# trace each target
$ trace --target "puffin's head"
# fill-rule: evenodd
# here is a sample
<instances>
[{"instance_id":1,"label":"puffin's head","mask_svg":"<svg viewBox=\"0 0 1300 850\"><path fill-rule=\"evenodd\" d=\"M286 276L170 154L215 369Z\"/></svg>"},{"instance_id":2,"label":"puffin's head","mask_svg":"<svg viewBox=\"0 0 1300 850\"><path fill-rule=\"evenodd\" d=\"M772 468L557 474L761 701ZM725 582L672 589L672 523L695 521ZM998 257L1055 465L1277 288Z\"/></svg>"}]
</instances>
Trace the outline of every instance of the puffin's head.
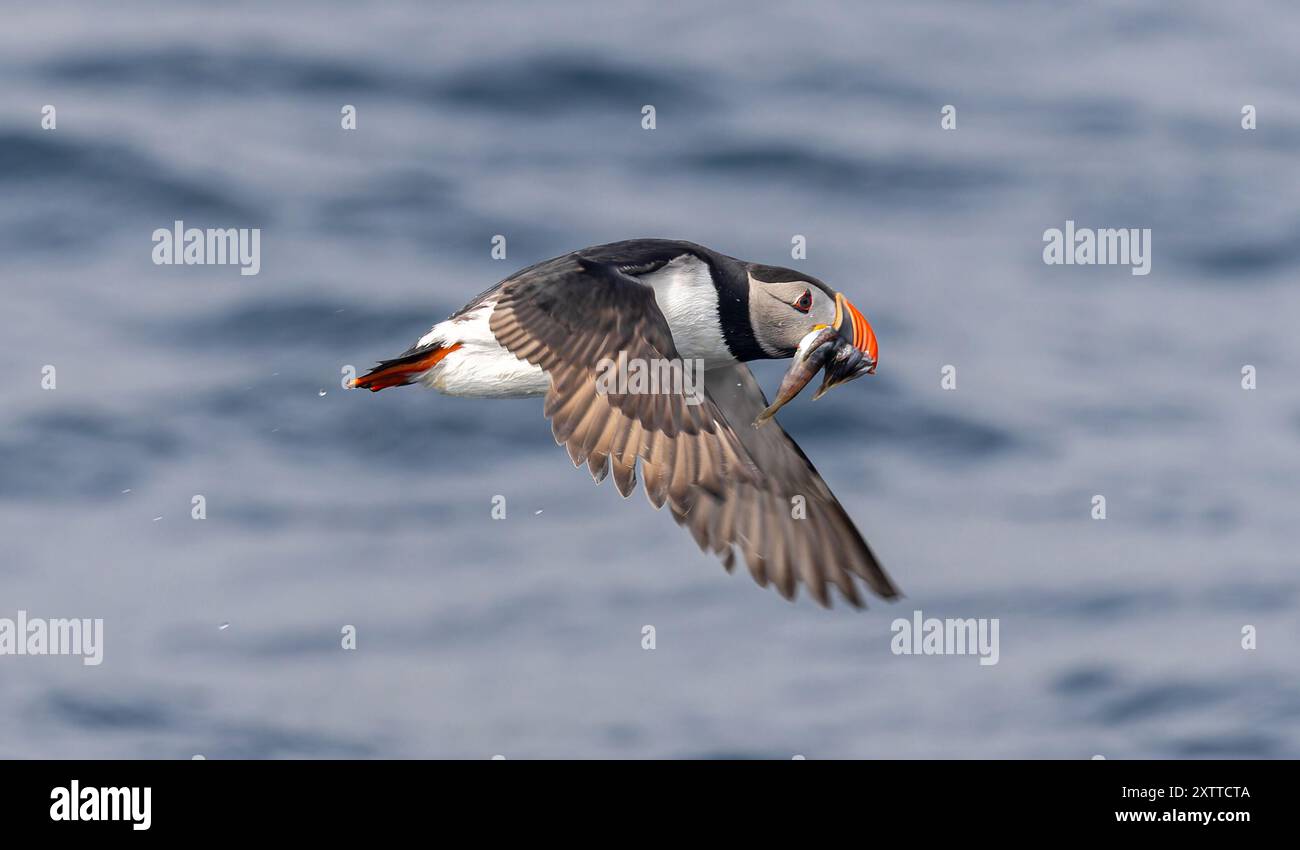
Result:
<instances>
[{"instance_id":1,"label":"puffin's head","mask_svg":"<svg viewBox=\"0 0 1300 850\"><path fill-rule=\"evenodd\" d=\"M873 329L863 314L842 295L815 278L787 268L748 263L747 271L750 289L749 307L751 323L758 343L776 358L793 357L801 340L810 333L828 326L836 329L842 339L856 349L857 357L838 358L827 366L828 370L842 370L842 374L830 374L829 385L843 383L863 373L874 373L878 356L878 345Z\"/></svg>"}]
</instances>

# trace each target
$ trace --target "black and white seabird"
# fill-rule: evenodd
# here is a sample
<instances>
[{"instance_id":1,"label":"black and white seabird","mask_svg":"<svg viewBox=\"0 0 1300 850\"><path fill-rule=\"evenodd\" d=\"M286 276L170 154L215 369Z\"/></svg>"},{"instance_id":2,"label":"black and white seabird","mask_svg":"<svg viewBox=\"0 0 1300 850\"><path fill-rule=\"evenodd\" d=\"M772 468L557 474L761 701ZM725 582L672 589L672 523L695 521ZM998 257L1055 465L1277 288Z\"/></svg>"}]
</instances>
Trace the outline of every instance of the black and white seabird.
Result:
<instances>
[{"instance_id":1,"label":"black and white seabird","mask_svg":"<svg viewBox=\"0 0 1300 850\"><path fill-rule=\"evenodd\" d=\"M626 498L635 487L638 460L648 498L657 509L667 503L676 522L688 528L702 550L715 552L730 572L738 547L758 584L772 584L789 600L801 582L819 603L829 608L831 583L855 608L863 605L855 577L885 600L900 594L847 514L799 446L775 423L750 427L768 402L745 362L793 357L803 338L831 326L870 370L876 368L877 342L869 322L848 300L817 279L791 269L741 261L687 241L635 239L582 249L523 269L477 297L427 333L398 358L384 361L351 385L373 391L418 382L452 396L502 398L542 395L557 443L565 446L575 466L586 463L597 484L612 470L617 489ZM600 385L598 369L612 362L702 363L704 392L690 397L684 384L658 387L653 393Z\"/></svg>"}]
</instances>

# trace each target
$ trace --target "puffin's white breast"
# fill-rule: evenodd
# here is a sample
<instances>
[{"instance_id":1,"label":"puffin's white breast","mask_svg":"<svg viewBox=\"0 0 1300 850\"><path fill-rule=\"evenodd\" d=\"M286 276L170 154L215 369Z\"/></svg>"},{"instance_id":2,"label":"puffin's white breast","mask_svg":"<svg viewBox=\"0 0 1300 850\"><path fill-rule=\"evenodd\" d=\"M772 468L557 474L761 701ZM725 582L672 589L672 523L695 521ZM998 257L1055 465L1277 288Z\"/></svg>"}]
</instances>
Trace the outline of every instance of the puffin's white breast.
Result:
<instances>
[{"instance_id":1,"label":"puffin's white breast","mask_svg":"<svg viewBox=\"0 0 1300 850\"><path fill-rule=\"evenodd\" d=\"M656 300L670 327L676 348L683 358L703 360L706 369L735 364L735 359L725 344L718 307L718 291L713 282L708 265L693 254L683 254L656 271L640 276L642 282L654 288Z\"/></svg>"},{"instance_id":2,"label":"puffin's white breast","mask_svg":"<svg viewBox=\"0 0 1300 850\"><path fill-rule=\"evenodd\" d=\"M496 300L490 300L461 316L437 324L419 341L418 345L460 346L419 378L423 384L449 395L492 398L504 398L546 394L550 386L549 377L538 367L517 358L498 343L489 326L489 319ZM707 264L690 253L676 258L657 271L640 276L638 280L654 289L657 304L667 320L678 352L684 359L703 360L705 369L733 365L736 361L725 343L718 310L718 295Z\"/></svg>"}]
</instances>

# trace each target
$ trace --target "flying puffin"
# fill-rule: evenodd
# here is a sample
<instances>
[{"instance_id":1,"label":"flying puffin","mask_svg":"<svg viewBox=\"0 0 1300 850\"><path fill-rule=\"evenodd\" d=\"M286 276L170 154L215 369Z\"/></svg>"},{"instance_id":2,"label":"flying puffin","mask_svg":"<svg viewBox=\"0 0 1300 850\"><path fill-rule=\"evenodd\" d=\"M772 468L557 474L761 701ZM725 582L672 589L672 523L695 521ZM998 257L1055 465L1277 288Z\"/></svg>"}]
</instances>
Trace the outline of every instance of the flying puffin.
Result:
<instances>
[{"instance_id":1,"label":"flying puffin","mask_svg":"<svg viewBox=\"0 0 1300 850\"><path fill-rule=\"evenodd\" d=\"M758 585L773 584L784 597L793 600L800 582L822 606L831 607L830 584L855 608L864 605L855 578L887 601L900 594L847 514L799 446L775 423L750 427L769 403L746 362L793 357L803 337L829 326L874 370L878 344L869 322L844 297L815 278L794 270L738 260L689 241L635 239L586 248L533 265L508 277L429 330L410 349L351 382L352 387L372 390L418 383L455 397L504 398L543 395L556 443L565 446L576 468L585 462L597 484L612 470L616 487L625 498L635 489L638 459L647 496L657 510L667 503L676 522L689 529L701 549L714 552L731 572L738 547ZM599 366L634 361L699 365L704 391L691 396L689 382L666 382L654 392L634 392L635 387L600 382Z\"/></svg>"}]
</instances>

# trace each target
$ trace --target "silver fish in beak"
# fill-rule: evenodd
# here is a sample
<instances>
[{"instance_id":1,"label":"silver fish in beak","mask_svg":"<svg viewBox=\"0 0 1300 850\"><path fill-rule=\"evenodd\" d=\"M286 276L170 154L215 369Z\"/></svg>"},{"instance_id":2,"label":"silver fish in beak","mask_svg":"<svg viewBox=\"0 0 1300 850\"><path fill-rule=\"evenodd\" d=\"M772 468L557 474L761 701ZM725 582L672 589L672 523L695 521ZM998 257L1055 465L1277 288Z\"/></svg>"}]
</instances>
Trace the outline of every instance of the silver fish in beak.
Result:
<instances>
[{"instance_id":1,"label":"silver fish in beak","mask_svg":"<svg viewBox=\"0 0 1300 850\"><path fill-rule=\"evenodd\" d=\"M771 419L780 408L797 396L834 355L838 346L847 345L836 329L831 327L824 327L808 334L800 341L790 367L783 379L775 401L758 415L753 424L756 429Z\"/></svg>"},{"instance_id":2,"label":"silver fish in beak","mask_svg":"<svg viewBox=\"0 0 1300 850\"><path fill-rule=\"evenodd\" d=\"M820 398L830 389L840 384L846 383L864 374L874 373L876 364L869 354L841 339L835 347L831 357L826 362L823 382L813 397L814 402Z\"/></svg>"}]
</instances>

